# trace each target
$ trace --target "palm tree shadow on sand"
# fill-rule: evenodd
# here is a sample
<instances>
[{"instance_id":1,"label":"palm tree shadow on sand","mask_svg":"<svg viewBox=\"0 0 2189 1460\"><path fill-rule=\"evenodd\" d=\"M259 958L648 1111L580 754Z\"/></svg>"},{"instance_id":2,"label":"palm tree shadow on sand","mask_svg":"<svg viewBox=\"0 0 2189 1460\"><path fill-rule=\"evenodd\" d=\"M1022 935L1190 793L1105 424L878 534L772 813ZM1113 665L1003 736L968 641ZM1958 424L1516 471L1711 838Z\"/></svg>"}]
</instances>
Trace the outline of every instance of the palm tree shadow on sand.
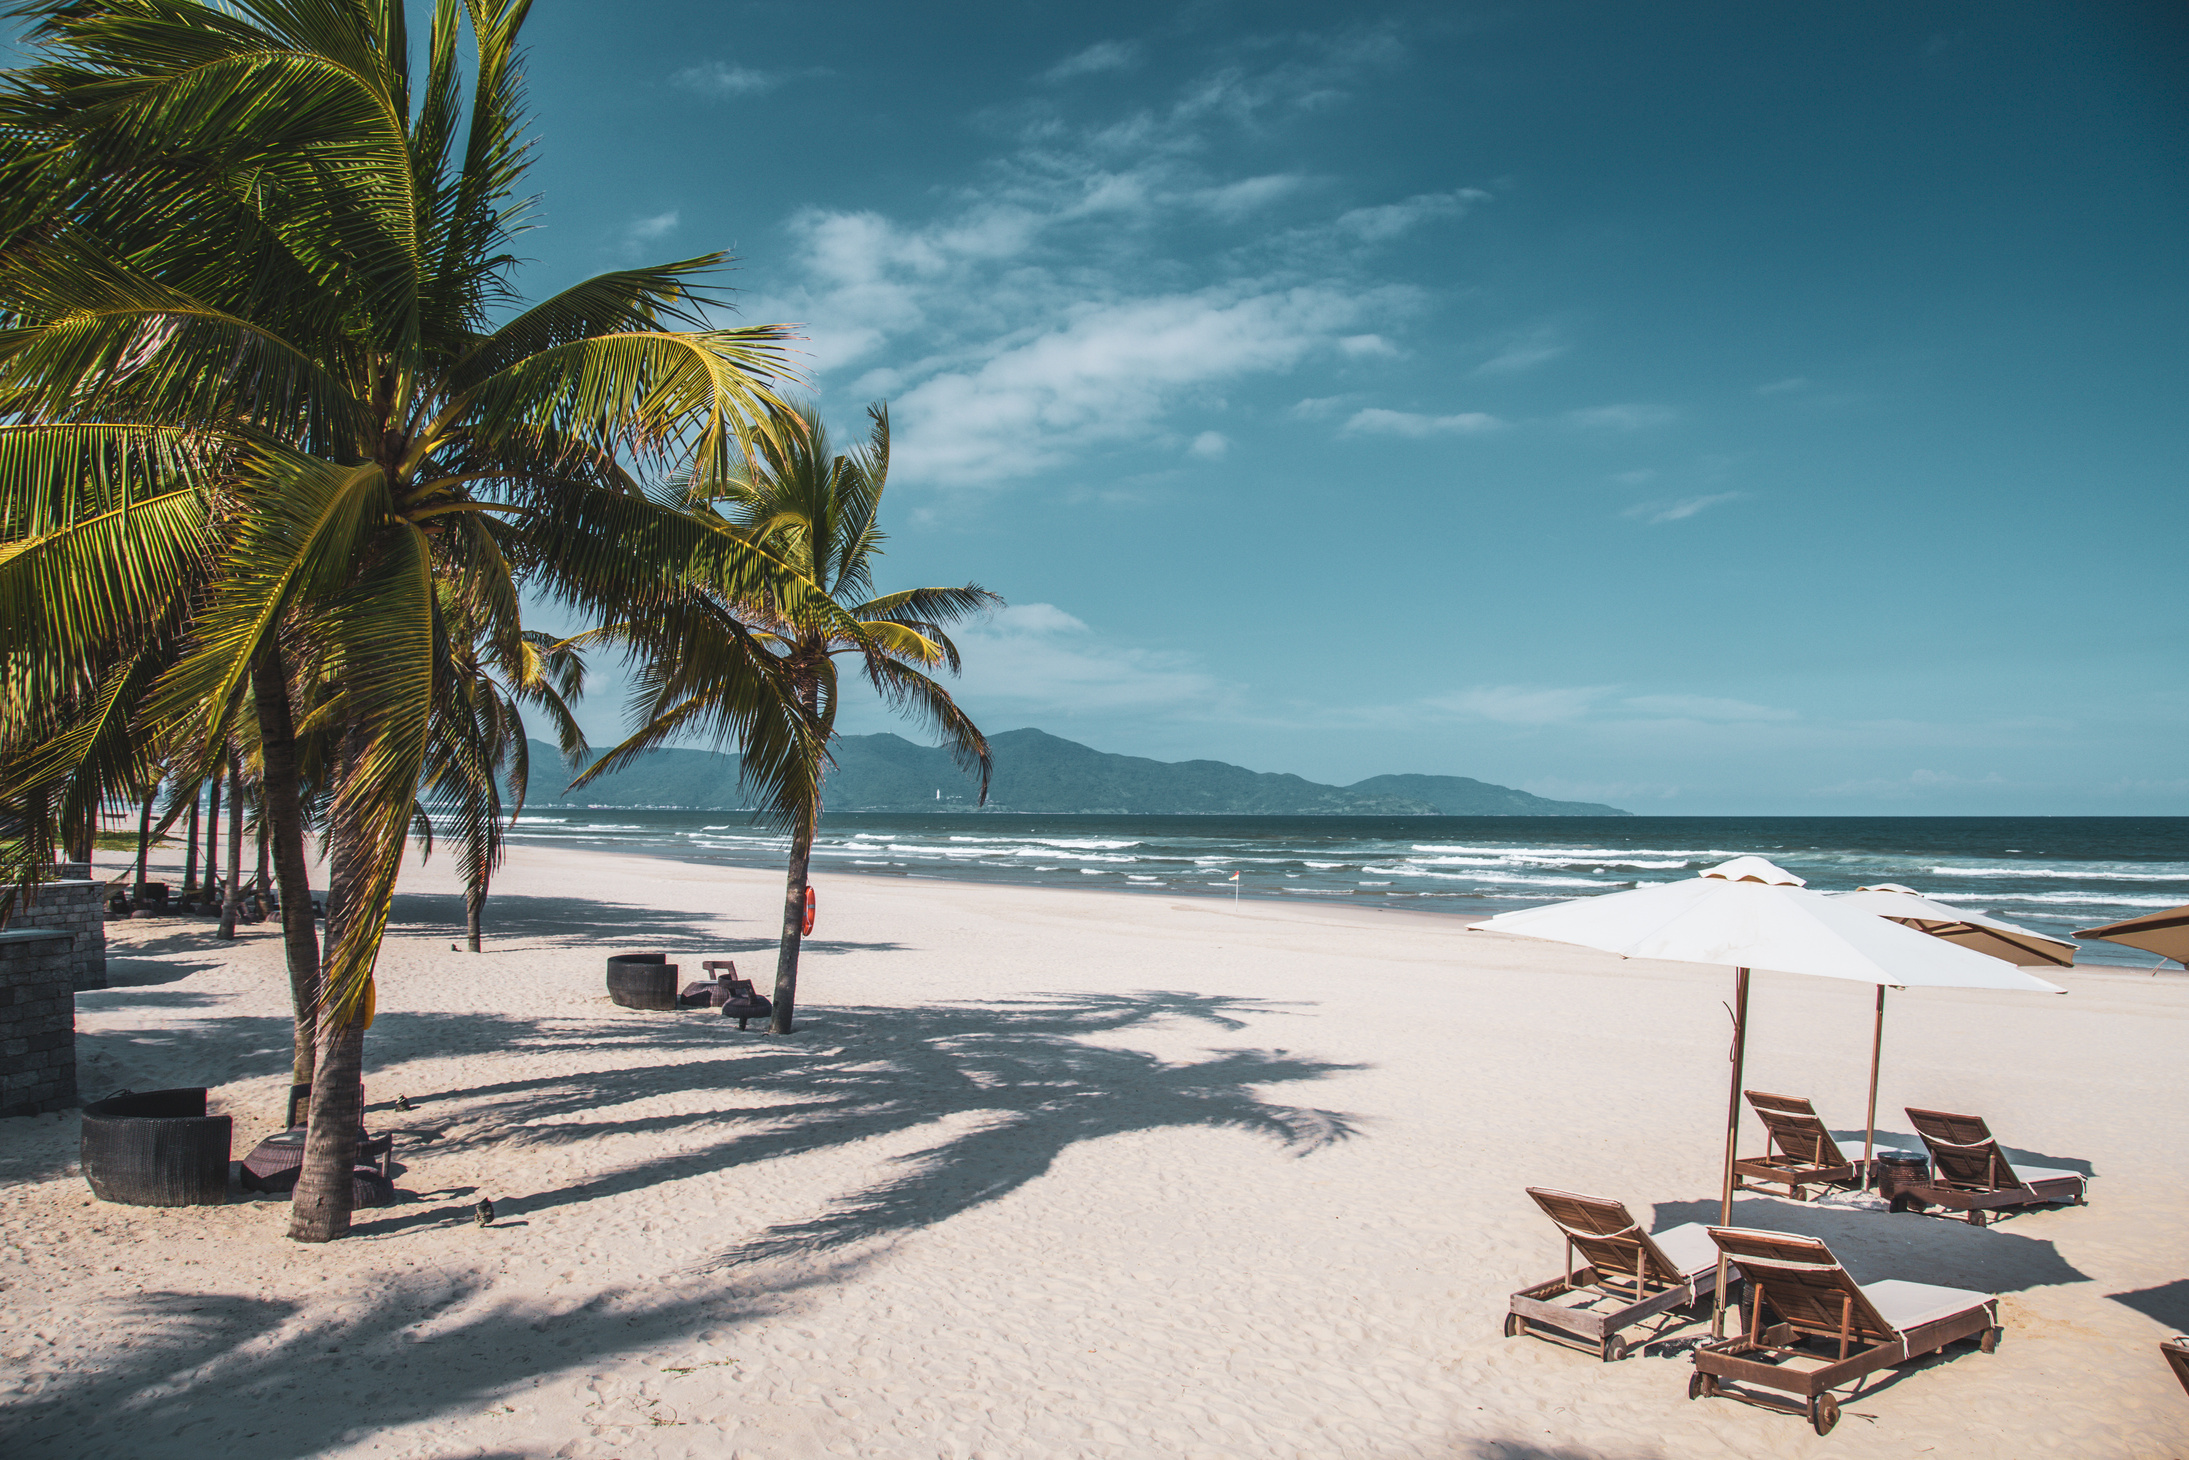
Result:
<instances>
[{"instance_id":1,"label":"palm tree shadow on sand","mask_svg":"<svg viewBox=\"0 0 2189 1460\"><path fill-rule=\"evenodd\" d=\"M1181 1018L1229 1032L1284 1005L1187 993L1089 994L913 1009L822 1009L793 1041L742 1034L720 1016L664 1014L612 1024L480 1014L533 1046L623 1044L615 1070L414 1095L422 1125L459 1103L490 1130L441 1148L506 1141L523 1123L557 1115L576 1122L524 1128L519 1139L561 1144L619 1132L673 1129L683 1134L675 1153L530 1196L494 1193L499 1219L937 1123L958 1131L899 1161L899 1174L701 1262L703 1269L754 1263L732 1283L702 1283L703 1296L603 1289L578 1308L560 1312L498 1296L474 1274L431 1271L351 1292L338 1312L307 1313L294 1302L254 1294L154 1291L117 1301L110 1332L138 1336L7 1407L10 1435L22 1456L188 1456L236 1446L273 1459L319 1454L387 1427L470 1413L544 1374L657 1346L703 1342L775 1312L801 1292L852 1282L887 1245L843 1248L928 1227L1026 1185L1075 1142L1170 1127L1230 1129L1262 1136L1303 1157L1357 1133L1343 1113L1264 1100L1255 1090L1361 1068L1269 1050L1226 1049L1180 1063L1101 1040ZM583 1119L647 1096L712 1088L780 1098L684 1116ZM470 1219L469 1203L359 1213L358 1236L400 1245L425 1227ZM596 1422L635 1433L652 1423L638 1398ZM367 1078L400 1086L400 1060ZM811 1255L790 1267L757 1260L794 1251ZM718 1057L690 1059L694 1046L721 1051Z\"/></svg>"},{"instance_id":2,"label":"palm tree shadow on sand","mask_svg":"<svg viewBox=\"0 0 2189 1460\"><path fill-rule=\"evenodd\" d=\"M1100 1040L1163 1021L1194 1020L1231 1032L1245 1027L1238 1015L1283 1012L1278 1004L1181 992L1099 993L916 1008L830 1008L811 1017L793 1042L758 1038L708 1014L659 1015L633 1037L616 1069L450 1091L416 1100L423 1122L444 1102L491 1103L495 1133L523 1126L525 1140L564 1145L609 1135L674 1131L681 1137L669 1151L556 1189L495 1196L497 1209L511 1217L933 1125L949 1131L932 1145L896 1161L900 1174L705 1260L713 1268L914 1232L1013 1191L1046 1172L1067 1147L1106 1136L1176 1127L1224 1128L1266 1136L1302 1156L1353 1136L1357 1125L1341 1112L1270 1101L1256 1091L1360 1068L1275 1051L1226 1049L1183 1064ZM673 1089L685 1094L713 1087L737 1095L737 1105L695 1114L586 1118ZM363 1219L354 1230L367 1235L460 1219L462 1209L445 1207ZM599 1029L540 1029L528 1037L535 1049L562 1040L599 1047ZM694 1044L725 1051L719 1059L689 1059ZM648 1048L680 1056L674 1060L644 1061ZM486 1133L455 1145L502 1139Z\"/></svg>"}]
</instances>

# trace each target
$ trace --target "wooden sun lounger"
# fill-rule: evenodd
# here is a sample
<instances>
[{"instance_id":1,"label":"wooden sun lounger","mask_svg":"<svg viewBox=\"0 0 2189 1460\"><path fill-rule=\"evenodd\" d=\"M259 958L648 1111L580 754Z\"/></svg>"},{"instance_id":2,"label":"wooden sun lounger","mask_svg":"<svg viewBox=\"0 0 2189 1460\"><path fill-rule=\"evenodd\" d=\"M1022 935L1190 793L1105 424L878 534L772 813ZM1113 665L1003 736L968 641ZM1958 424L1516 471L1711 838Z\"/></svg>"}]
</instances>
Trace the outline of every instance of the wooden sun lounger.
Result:
<instances>
[{"instance_id":1,"label":"wooden sun lounger","mask_svg":"<svg viewBox=\"0 0 2189 1460\"><path fill-rule=\"evenodd\" d=\"M1734 1170L1743 1190L1767 1190L1756 1182L1766 1182L1784 1186L1783 1196L1804 1201L1803 1187L1855 1181L1859 1163L1848 1161L1807 1099L1750 1090L1743 1094L1770 1132L1770 1148L1764 1156L1735 1160Z\"/></svg>"},{"instance_id":2,"label":"wooden sun lounger","mask_svg":"<svg viewBox=\"0 0 2189 1460\"><path fill-rule=\"evenodd\" d=\"M1988 1214L1999 1209L2056 1203L2086 1204L2088 1180L2083 1174L2065 1169L2014 1166L2003 1153L1981 1117L1910 1108L1905 1112L1929 1150L1932 1166L1929 1182L1894 1199L1896 1209L1912 1209L1929 1204L1960 1211L1971 1225L1984 1226Z\"/></svg>"},{"instance_id":3,"label":"wooden sun lounger","mask_svg":"<svg viewBox=\"0 0 2189 1460\"><path fill-rule=\"evenodd\" d=\"M2162 1341L2159 1346L2162 1353L2176 1377L2184 1387L2185 1391L2189 1391L2189 1334Z\"/></svg>"},{"instance_id":4,"label":"wooden sun lounger","mask_svg":"<svg viewBox=\"0 0 2189 1460\"><path fill-rule=\"evenodd\" d=\"M1996 1299L1978 1292L1898 1280L1858 1285L1820 1239L1784 1233L1713 1227L1708 1230L1718 1247L1740 1266L1751 1290L1745 1332L1695 1349L1689 1399L1722 1396L1805 1416L1821 1437L1837 1422L1840 1404L1829 1391L1965 1338L1976 1338L1983 1353L1994 1352L2000 1332ZM1726 1384L1779 1392L1788 1399L1726 1389ZM1766 1305L1778 1322L1763 1322Z\"/></svg>"},{"instance_id":5,"label":"wooden sun lounger","mask_svg":"<svg viewBox=\"0 0 2189 1460\"><path fill-rule=\"evenodd\" d=\"M1645 1232L1620 1202L1531 1186L1527 1192L1565 1235L1565 1275L1512 1294L1504 1331L1508 1338L1532 1333L1553 1341L1578 1343L1594 1349L1605 1363L1625 1358L1628 1348L1619 1331L1677 1307L1692 1307L1715 1294L1719 1251L1701 1224L1684 1224L1653 1235ZM1577 1251L1585 1265L1574 1265ZM1739 1274L1730 1269L1729 1282Z\"/></svg>"}]
</instances>

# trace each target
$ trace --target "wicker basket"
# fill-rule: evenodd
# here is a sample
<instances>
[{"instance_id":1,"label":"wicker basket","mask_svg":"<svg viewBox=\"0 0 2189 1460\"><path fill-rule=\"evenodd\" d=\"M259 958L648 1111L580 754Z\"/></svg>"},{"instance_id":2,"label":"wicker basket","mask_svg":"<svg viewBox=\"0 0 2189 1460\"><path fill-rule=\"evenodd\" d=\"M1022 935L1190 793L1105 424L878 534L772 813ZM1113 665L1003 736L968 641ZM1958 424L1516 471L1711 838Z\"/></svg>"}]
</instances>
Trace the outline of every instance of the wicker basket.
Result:
<instances>
[{"instance_id":1,"label":"wicker basket","mask_svg":"<svg viewBox=\"0 0 2189 1460\"><path fill-rule=\"evenodd\" d=\"M614 955L606 960L606 983L612 1002L626 1008L673 1011L678 1008L678 965L667 963L665 953Z\"/></svg>"},{"instance_id":2,"label":"wicker basket","mask_svg":"<svg viewBox=\"0 0 2189 1460\"><path fill-rule=\"evenodd\" d=\"M81 1169L93 1192L102 1200L140 1206L223 1205L227 1199L232 1123L230 1117L206 1115L207 1088L196 1087L138 1093L126 1091L86 1106L82 1116Z\"/></svg>"}]
</instances>

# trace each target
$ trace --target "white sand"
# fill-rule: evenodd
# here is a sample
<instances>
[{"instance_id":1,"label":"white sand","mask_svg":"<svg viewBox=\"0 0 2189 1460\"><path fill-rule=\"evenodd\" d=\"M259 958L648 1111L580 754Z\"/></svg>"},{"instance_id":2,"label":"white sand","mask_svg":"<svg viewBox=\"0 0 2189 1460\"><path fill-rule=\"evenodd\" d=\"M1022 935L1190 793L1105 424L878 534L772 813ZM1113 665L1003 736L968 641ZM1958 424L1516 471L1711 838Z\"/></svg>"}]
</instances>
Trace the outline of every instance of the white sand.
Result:
<instances>
[{"instance_id":1,"label":"white sand","mask_svg":"<svg viewBox=\"0 0 2189 1460\"><path fill-rule=\"evenodd\" d=\"M452 953L461 911L445 858L406 878L366 1065L375 1128L396 1128L406 1205L362 1213L353 1239L314 1249L286 1242L284 1201L167 1211L96 1204L74 1169L75 1114L1 1121L0 1452L28 1456L973 1457L2177 1456L2189 1452L2189 1404L2154 1347L2189 1308L2188 978L2074 970L2071 997L1905 992L1891 1000L1881 1111L1914 1104L1983 1111L2012 1146L2096 1170L2091 1206L2017 1216L1993 1228L1742 1198L1738 1221L1823 1234L1861 1279L1904 1277L2000 1292L2007 1338L1992 1357L1962 1345L1855 1399L1829 1439L1794 1418L1727 1401L1688 1402L1685 1357L1656 1351L1615 1364L1501 1331L1507 1294L1556 1270L1561 1248L1521 1189L1532 1182L1616 1196L1665 1223L1714 1215L1731 975L1481 935L1436 915L831 876L806 958L803 1032L777 1042L708 1013L640 1014L605 1001L603 954L660 947L687 966L727 950L767 986L780 879L756 872L524 848L497 886L487 954ZM84 1092L205 1082L236 1123L237 1156L274 1128L287 1078L287 995L272 927L222 946L204 921L110 924L118 987L78 998ZM1756 978L1750 1084L1812 1095L1835 1127L1859 1122L1870 1035L1868 987L1766 974ZM483 1190L502 1216L484 1232L469 1217Z\"/></svg>"}]
</instances>

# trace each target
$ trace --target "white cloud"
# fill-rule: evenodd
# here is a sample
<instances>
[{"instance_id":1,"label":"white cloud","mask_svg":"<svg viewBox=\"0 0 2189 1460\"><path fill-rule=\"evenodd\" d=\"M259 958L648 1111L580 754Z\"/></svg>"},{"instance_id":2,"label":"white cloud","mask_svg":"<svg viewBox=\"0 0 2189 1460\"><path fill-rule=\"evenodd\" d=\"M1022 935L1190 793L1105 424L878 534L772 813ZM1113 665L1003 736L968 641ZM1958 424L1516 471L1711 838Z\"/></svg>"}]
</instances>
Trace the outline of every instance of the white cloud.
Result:
<instances>
[{"instance_id":1,"label":"white cloud","mask_svg":"<svg viewBox=\"0 0 2189 1460\"><path fill-rule=\"evenodd\" d=\"M1512 725L1543 725L1593 722L1604 725L1747 725L1790 722L1799 718L1793 711L1730 698L1675 693L1620 696L1617 686L1528 686L1496 685L1473 687L1430 698L1425 703L1433 712Z\"/></svg>"},{"instance_id":2,"label":"white cloud","mask_svg":"<svg viewBox=\"0 0 2189 1460\"><path fill-rule=\"evenodd\" d=\"M1416 195L1397 203L1354 209L1339 216L1333 227L1363 242L1383 242L1394 238L1431 219L1458 218L1477 203L1489 200L1489 192L1474 188L1461 188L1449 192Z\"/></svg>"},{"instance_id":3,"label":"white cloud","mask_svg":"<svg viewBox=\"0 0 2189 1460\"><path fill-rule=\"evenodd\" d=\"M1824 798L1854 798L1895 801L1918 800L1938 795L1973 790L1995 791L2007 785L2006 779L1995 771L1976 778L1918 768L1903 778L1871 778L1855 779L1813 790L1807 794Z\"/></svg>"},{"instance_id":4,"label":"white cloud","mask_svg":"<svg viewBox=\"0 0 2189 1460\"><path fill-rule=\"evenodd\" d=\"M1519 725L1541 725L1574 721L1587 717L1601 700L1612 692L1609 686L1552 688L1516 686L1482 686L1429 699L1430 707L1466 717Z\"/></svg>"},{"instance_id":5,"label":"white cloud","mask_svg":"<svg viewBox=\"0 0 2189 1460\"><path fill-rule=\"evenodd\" d=\"M1400 353L1393 331L1422 312L1420 291L1381 281L1363 259L1362 240L1394 236L1428 219L1455 216L1483 194L1467 188L1344 213L1318 225L1332 246L1316 250L1271 242L1300 230L1259 230L1251 242L1223 255L1174 242L1180 231L1203 237L1209 222L1244 222L1306 193L1316 181L1290 172L1225 179L1206 170L1218 128L1259 129L1263 115L1394 58L1388 46L1339 37L1294 38L1301 59L1215 70L1182 87L1167 103L1083 127L1039 111L1012 148L986 163L981 178L925 220L809 207L787 221L795 248L786 274L740 301L743 317L800 322L810 373L832 404L846 379L893 398L898 480L948 488L997 486L1108 451L1175 448L1178 414L1208 406L1215 393L1253 376L1282 375L1316 359L1372 359ZM1078 75L1131 63L1133 48L1109 42L1063 61L1051 75ZM1480 421L1455 416L1433 430L1479 429Z\"/></svg>"},{"instance_id":6,"label":"white cloud","mask_svg":"<svg viewBox=\"0 0 2189 1460\"><path fill-rule=\"evenodd\" d=\"M1556 332L1548 327L1539 327L1508 343L1495 355L1476 366L1471 373L1478 376L1521 373L1566 354L1569 347L1558 339Z\"/></svg>"},{"instance_id":7,"label":"white cloud","mask_svg":"<svg viewBox=\"0 0 2189 1460\"><path fill-rule=\"evenodd\" d=\"M1255 177L1199 191L1195 196L1202 207L1224 221L1237 221L1299 191L1306 180L1294 174L1274 174Z\"/></svg>"},{"instance_id":8,"label":"white cloud","mask_svg":"<svg viewBox=\"0 0 2189 1460\"><path fill-rule=\"evenodd\" d=\"M1728 491L1719 493L1693 496L1677 500L1645 502L1626 509L1621 515L1627 518L1641 520L1651 524L1658 524L1684 520L1716 505L1742 499L1749 494L1741 491Z\"/></svg>"},{"instance_id":9,"label":"white cloud","mask_svg":"<svg viewBox=\"0 0 2189 1460\"><path fill-rule=\"evenodd\" d=\"M1139 63L1140 47L1134 42L1102 41L1094 44L1058 62L1042 74L1042 79L1052 84L1077 77L1129 69Z\"/></svg>"},{"instance_id":10,"label":"white cloud","mask_svg":"<svg viewBox=\"0 0 2189 1460\"><path fill-rule=\"evenodd\" d=\"M1342 428L1349 433L1392 435L1418 439L1437 435L1460 434L1477 434L1498 429L1506 424L1496 416L1479 412L1437 415L1402 412L1381 408L1368 408L1357 411Z\"/></svg>"},{"instance_id":11,"label":"white cloud","mask_svg":"<svg viewBox=\"0 0 2189 1460\"><path fill-rule=\"evenodd\" d=\"M1681 694L1660 694L1630 697L1619 702L1622 708L1650 718L1689 720L1716 723L1788 721L1798 718L1794 711L1733 699Z\"/></svg>"},{"instance_id":12,"label":"white cloud","mask_svg":"<svg viewBox=\"0 0 2189 1460\"><path fill-rule=\"evenodd\" d=\"M1237 689L1203 672L1189 655L1124 646L1103 639L1088 624L1051 603L1027 603L1001 609L992 620L956 636L966 666L959 697L970 706L1003 706L1026 713L1198 708L1211 709L1232 701Z\"/></svg>"},{"instance_id":13,"label":"white cloud","mask_svg":"<svg viewBox=\"0 0 2189 1460\"><path fill-rule=\"evenodd\" d=\"M1660 474L1654 469L1638 468L1612 474L1611 480L1620 484L1631 486L1644 484L1656 478Z\"/></svg>"},{"instance_id":14,"label":"white cloud","mask_svg":"<svg viewBox=\"0 0 2189 1460\"><path fill-rule=\"evenodd\" d=\"M624 227L620 240L620 249L626 253L635 253L664 239L676 230L680 218L679 210L672 209L659 214L633 219Z\"/></svg>"},{"instance_id":15,"label":"white cloud","mask_svg":"<svg viewBox=\"0 0 2189 1460\"><path fill-rule=\"evenodd\" d=\"M1220 432L1209 430L1198 433L1188 449L1191 455L1204 460L1221 460L1227 455L1231 444L1230 439Z\"/></svg>"},{"instance_id":16,"label":"white cloud","mask_svg":"<svg viewBox=\"0 0 2189 1460\"><path fill-rule=\"evenodd\" d=\"M1633 430L1668 424L1677 418L1677 411L1661 405L1626 403L1570 410L1564 413L1563 419L1567 424L1586 429L1615 430Z\"/></svg>"},{"instance_id":17,"label":"white cloud","mask_svg":"<svg viewBox=\"0 0 2189 1460\"><path fill-rule=\"evenodd\" d=\"M1044 471L1094 446L1146 437L1192 389L1250 373L1285 371L1360 317L1366 305L1336 288L1304 287L1233 297L1223 289L1073 308L1062 327L1015 337L982 361L933 374L900 397L894 409L905 427L892 465L905 479L957 486L987 485Z\"/></svg>"},{"instance_id":18,"label":"white cloud","mask_svg":"<svg viewBox=\"0 0 2189 1460\"><path fill-rule=\"evenodd\" d=\"M1760 385L1755 388L1753 393L1759 396L1767 396L1803 390L1809 386L1809 380L1804 377L1793 377Z\"/></svg>"},{"instance_id":19,"label":"white cloud","mask_svg":"<svg viewBox=\"0 0 2189 1460\"><path fill-rule=\"evenodd\" d=\"M786 73L762 71L712 59L675 71L670 78L672 85L714 99L760 94L773 89L788 79Z\"/></svg>"},{"instance_id":20,"label":"white cloud","mask_svg":"<svg viewBox=\"0 0 2189 1460\"><path fill-rule=\"evenodd\" d=\"M1359 397L1347 394L1325 397L1304 398L1289 408L1287 414L1300 420L1316 420L1325 419L1343 410Z\"/></svg>"}]
</instances>

